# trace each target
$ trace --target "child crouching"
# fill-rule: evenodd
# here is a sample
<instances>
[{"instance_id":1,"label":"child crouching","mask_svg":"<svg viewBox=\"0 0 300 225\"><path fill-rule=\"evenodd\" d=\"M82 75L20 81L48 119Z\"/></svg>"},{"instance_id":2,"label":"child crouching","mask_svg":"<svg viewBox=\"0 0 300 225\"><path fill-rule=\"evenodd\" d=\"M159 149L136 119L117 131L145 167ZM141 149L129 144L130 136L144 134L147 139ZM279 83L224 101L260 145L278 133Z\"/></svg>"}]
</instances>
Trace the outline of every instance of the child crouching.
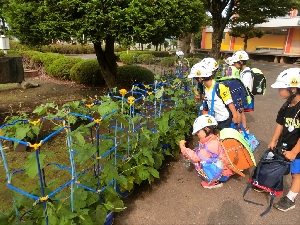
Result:
<instances>
[{"instance_id":1,"label":"child crouching","mask_svg":"<svg viewBox=\"0 0 300 225\"><path fill-rule=\"evenodd\" d=\"M214 117L207 115L200 115L195 121L193 125L193 135L197 135L199 139L199 146L195 150L195 151L185 147L186 140L181 140L179 144L182 154L194 163L196 171L198 172L199 177L203 179L203 170L200 169L203 168L203 164L200 164L206 162L210 163L221 164L220 175L210 183L204 180L201 183L202 187L210 189L222 187L224 185L220 182L225 182L235 173L225 165L230 165L229 160L224 151L219 140L217 135L218 131L216 128L218 124ZM216 171L213 171L214 175L218 175L217 166L216 167Z\"/></svg>"}]
</instances>

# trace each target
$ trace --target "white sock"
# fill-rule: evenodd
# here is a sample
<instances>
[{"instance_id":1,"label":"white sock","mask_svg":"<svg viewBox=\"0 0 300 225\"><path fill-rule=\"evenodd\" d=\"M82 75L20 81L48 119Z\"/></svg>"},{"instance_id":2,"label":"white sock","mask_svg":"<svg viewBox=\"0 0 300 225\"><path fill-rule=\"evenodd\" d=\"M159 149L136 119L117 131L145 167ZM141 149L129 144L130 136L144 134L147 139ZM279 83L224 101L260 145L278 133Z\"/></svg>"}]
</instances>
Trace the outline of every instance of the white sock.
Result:
<instances>
[{"instance_id":1,"label":"white sock","mask_svg":"<svg viewBox=\"0 0 300 225\"><path fill-rule=\"evenodd\" d=\"M294 193L294 192L290 190L287 195L287 196L290 200L294 202L296 197L298 194L299 193Z\"/></svg>"}]
</instances>

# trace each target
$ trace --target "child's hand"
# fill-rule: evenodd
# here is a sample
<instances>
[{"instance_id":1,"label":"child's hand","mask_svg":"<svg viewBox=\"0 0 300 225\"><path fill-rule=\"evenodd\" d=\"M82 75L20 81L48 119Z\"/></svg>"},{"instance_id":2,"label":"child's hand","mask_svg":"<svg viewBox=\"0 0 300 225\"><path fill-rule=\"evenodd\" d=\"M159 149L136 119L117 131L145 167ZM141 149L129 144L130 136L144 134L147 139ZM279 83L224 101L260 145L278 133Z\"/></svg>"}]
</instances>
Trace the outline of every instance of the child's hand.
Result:
<instances>
[{"instance_id":1,"label":"child's hand","mask_svg":"<svg viewBox=\"0 0 300 225\"><path fill-rule=\"evenodd\" d=\"M268 145L268 149L272 149L273 150L275 148L276 144L274 141L271 141Z\"/></svg>"},{"instance_id":2,"label":"child's hand","mask_svg":"<svg viewBox=\"0 0 300 225\"><path fill-rule=\"evenodd\" d=\"M298 153L294 153L293 151L285 151L283 154L285 157L287 159L291 161L292 161L296 158L297 154Z\"/></svg>"},{"instance_id":3,"label":"child's hand","mask_svg":"<svg viewBox=\"0 0 300 225\"><path fill-rule=\"evenodd\" d=\"M236 124L240 123L239 122L239 120L237 114L235 115L233 115L232 122Z\"/></svg>"},{"instance_id":4,"label":"child's hand","mask_svg":"<svg viewBox=\"0 0 300 225\"><path fill-rule=\"evenodd\" d=\"M180 140L179 145L180 148L185 148L185 144L187 142L184 140Z\"/></svg>"}]
</instances>

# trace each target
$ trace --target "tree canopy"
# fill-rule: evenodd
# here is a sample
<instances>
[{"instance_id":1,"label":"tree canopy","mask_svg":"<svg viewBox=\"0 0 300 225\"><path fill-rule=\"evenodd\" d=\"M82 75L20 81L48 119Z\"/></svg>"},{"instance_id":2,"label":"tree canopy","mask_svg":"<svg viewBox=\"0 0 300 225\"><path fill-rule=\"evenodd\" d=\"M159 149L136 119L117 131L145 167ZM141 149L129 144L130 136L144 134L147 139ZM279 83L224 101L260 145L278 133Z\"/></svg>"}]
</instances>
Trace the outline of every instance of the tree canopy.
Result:
<instances>
[{"instance_id":1,"label":"tree canopy","mask_svg":"<svg viewBox=\"0 0 300 225\"><path fill-rule=\"evenodd\" d=\"M16 37L21 41L28 44L37 45L48 43L52 39L58 39L67 40L75 36L79 41L84 36L93 42L99 64L104 78L107 84L110 88L115 85L116 65L116 58L114 54L114 41L130 40L159 43L163 43L164 39L171 36L179 36L186 32L197 32L200 28L200 24L205 13L200 0L103 0L99 1L91 0L10 0L9 8L5 14L10 28L10 34ZM106 41L104 51L102 48L102 40Z\"/></svg>"}]
</instances>

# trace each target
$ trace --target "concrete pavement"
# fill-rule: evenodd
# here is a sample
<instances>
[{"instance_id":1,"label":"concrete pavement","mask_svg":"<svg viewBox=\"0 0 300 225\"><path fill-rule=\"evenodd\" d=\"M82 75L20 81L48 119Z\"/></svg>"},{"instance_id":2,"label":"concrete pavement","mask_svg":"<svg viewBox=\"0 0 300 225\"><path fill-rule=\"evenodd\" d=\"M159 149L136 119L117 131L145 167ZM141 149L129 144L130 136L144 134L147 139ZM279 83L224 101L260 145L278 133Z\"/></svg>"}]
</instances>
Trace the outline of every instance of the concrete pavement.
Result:
<instances>
[{"instance_id":1,"label":"concrete pavement","mask_svg":"<svg viewBox=\"0 0 300 225\"><path fill-rule=\"evenodd\" d=\"M170 162L162 169L161 178L151 185L145 184L136 188L132 194L124 200L127 208L122 212L115 215L114 225L149 225L216 224L262 224L266 225L277 224L293 225L300 224L300 196L297 197L296 208L285 213L279 211L272 207L271 211L263 217L259 215L265 210L269 203L270 196L266 193L258 193L251 190L247 194L246 198L250 200L264 204L264 206L259 206L244 202L243 197L243 193L250 175L253 169L248 170L245 178L235 175L219 189L206 190L201 187L200 180L194 170L189 170L183 166L182 157L178 159ZM263 152L267 149L267 145L271 138L276 125L275 121L277 113L284 101L279 96L276 89L271 89L270 85L274 82L278 74L285 69L299 66L291 64L281 64L252 61L252 67L260 68L265 74L267 78L267 91L265 96L255 96L255 111L251 113L247 113L247 121L251 132L260 140L260 145L254 154L257 161L259 160ZM287 192L292 178L289 175L285 177L285 192ZM275 202L279 201L279 197L275 197Z\"/></svg>"}]
</instances>

